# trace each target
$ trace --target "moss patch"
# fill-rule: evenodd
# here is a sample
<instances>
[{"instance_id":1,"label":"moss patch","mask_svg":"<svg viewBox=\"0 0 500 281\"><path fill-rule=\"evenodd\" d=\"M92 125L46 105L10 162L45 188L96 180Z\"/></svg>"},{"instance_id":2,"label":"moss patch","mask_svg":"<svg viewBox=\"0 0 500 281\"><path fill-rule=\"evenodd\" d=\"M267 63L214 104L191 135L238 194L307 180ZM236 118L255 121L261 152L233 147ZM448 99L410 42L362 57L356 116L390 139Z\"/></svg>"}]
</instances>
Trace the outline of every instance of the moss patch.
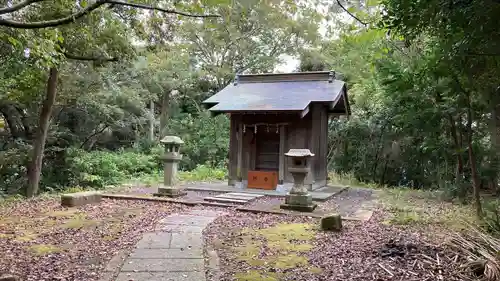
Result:
<instances>
[{"instance_id":1,"label":"moss patch","mask_svg":"<svg viewBox=\"0 0 500 281\"><path fill-rule=\"evenodd\" d=\"M76 208L68 208L70 209L62 210L54 210L46 212L44 215L51 217L59 218L66 217L71 217L77 214L80 211Z\"/></svg>"},{"instance_id":2,"label":"moss patch","mask_svg":"<svg viewBox=\"0 0 500 281\"><path fill-rule=\"evenodd\" d=\"M322 273L323 271L321 268L317 267L309 267L309 270L311 273L318 274Z\"/></svg>"},{"instance_id":3,"label":"moss patch","mask_svg":"<svg viewBox=\"0 0 500 281\"><path fill-rule=\"evenodd\" d=\"M15 235L11 234L0 233L0 239L8 239L14 237L14 236Z\"/></svg>"},{"instance_id":4,"label":"moss patch","mask_svg":"<svg viewBox=\"0 0 500 281\"><path fill-rule=\"evenodd\" d=\"M307 241L313 239L315 234L313 226L309 224L299 223L292 224L282 223L270 228L263 229L255 231L257 234L263 236L267 241L272 242L278 242L294 240ZM247 230L248 234L251 230Z\"/></svg>"},{"instance_id":5,"label":"moss patch","mask_svg":"<svg viewBox=\"0 0 500 281\"><path fill-rule=\"evenodd\" d=\"M253 270L235 275L236 280L246 280L250 281L257 280L278 280L281 275L286 275L286 273L280 273L280 271L285 271L290 268L303 267L314 273L320 273L321 269L311 266L307 258L300 254L310 251L314 246L309 243L315 237L316 231L316 227L310 224L298 223L289 224L283 223L272 227L257 230L249 228L241 230L241 235L238 236L241 241L240 245L232 248L235 253L238 260L246 262L250 266L263 268L260 270ZM271 269L278 269L278 272L266 273Z\"/></svg>"},{"instance_id":6,"label":"moss patch","mask_svg":"<svg viewBox=\"0 0 500 281\"><path fill-rule=\"evenodd\" d=\"M234 276L236 281L279 281L278 276L276 273L268 273L255 270L250 270L250 271L242 273L236 273Z\"/></svg>"},{"instance_id":7,"label":"moss patch","mask_svg":"<svg viewBox=\"0 0 500 281\"><path fill-rule=\"evenodd\" d=\"M89 219L88 219L84 216L78 216L66 221L62 226L63 228L74 229L86 228L95 226L99 224L99 222L95 220Z\"/></svg>"},{"instance_id":8,"label":"moss patch","mask_svg":"<svg viewBox=\"0 0 500 281\"><path fill-rule=\"evenodd\" d=\"M32 253L36 255L41 256L49 254L56 253L62 251L62 249L54 245L46 244L40 244L36 245L33 245L28 247L28 250L32 252Z\"/></svg>"},{"instance_id":9,"label":"moss patch","mask_svg":"<svg viewBox=\"0 0 500 281\"><path fill-rule=\"evenodd\" d=\"M14 240L14 241L19 242L29 242L35 240L39 236L34 231L28 230L23 230L25 231L21 231L20 235L17 236Z\"/></svg>"},{"instance_id":10,"label":"moss patch","mask_svg":"<svg viewBox=\"0 0 500 281\"><path fill-rule=\"evenodd\" d=\"M275 268L282 269L287 269L294 268L300 266L305 266L309 265L308 259L306 257L295 255L297 254L290 254L288 255L281 255L277 256L273 262Z\"/></svg>"}]
</instances>

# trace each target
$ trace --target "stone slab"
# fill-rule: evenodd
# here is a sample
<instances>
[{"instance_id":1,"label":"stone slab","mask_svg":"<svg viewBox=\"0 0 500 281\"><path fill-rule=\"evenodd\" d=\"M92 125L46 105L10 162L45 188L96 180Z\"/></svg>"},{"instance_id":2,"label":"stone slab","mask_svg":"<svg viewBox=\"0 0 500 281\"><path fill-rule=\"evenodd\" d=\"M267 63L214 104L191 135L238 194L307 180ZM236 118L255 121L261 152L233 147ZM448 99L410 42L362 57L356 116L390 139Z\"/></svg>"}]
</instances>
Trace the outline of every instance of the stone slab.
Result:
<instances>
[{"instance_id":1,"label":"stone slab","mask_svg":"<svg viewBox=\"0 0 500 281\"><path fill-rule=\"evenodd\" d=\"M183 186L186 190L197 191L225 192L230 193L237 191L238 193L257 194L268 196L284 197L285 194L276 190L269 190L247 189L249 188L242 189L238 189L234 187L227 186L227 183L204 183L206 184L191 185L187 185ZM315 187L313 183L313 188L315 191L310 191L313 201L326 201L332 197L342 192L348 188L348 186L337 186Z\"/></svg>"},{"instance_id":2,"label":"stone slab","mask_svg":"<svg viewBox=\"0 0 500 281\"><path fill-rule=\"evenodd\" d=\"M172 237L171 243L170 244L170 248L197 248L201 249L203 246L203 237L201 233L171 233Z\"/></svg>"},{"instance_id":3,"label":"stone slab","mask_svg":"<svg viewBox=\"0 0 500 281\"><path fill-rule=\"evenodd\" d=\"M215 202L225 203L242 204L240 205L245 204L249 202L246 200L229 199L214 197L207 197L203 199L206 201L210 201Z\"/></svg>"},{"instance_id":4,"label":"stone slab","mask_svg":"<svg viewBox=\"0 0 500 281\"><path fill-rule=\"evenodd\" d=\"M239 200L247 202L249 202L256 199L257 198L247 197L240 196L228 195L219 195L214 198L228 199L235 200Z\"/></svg>"},{"instance_id":5,"label":"stone slab","mask_svg":"<svg viewBox=\"0 0 500 281\"><path fill-rule=\"evenodd\" d=\"M260 194L244 193L230 192L232 193L221 194L224 195L239 196L243 197L258 198L265 196L265 195Z\"/></svg>"},{"instance_id":6,"label":"stone slab","mask_svg":"<svg viewBox=\"0 0 500 281\"><path fill-rule=\"evenodd\" d=\"M84 205L88 204L97 203L101 201L102 197L102 193L97 191L88 191L84 192L80 192L63 194L61 196L61 205L67 207L75 207Z\"/></svg>"},{"instance_id":7,"label":"stone slab","mask_svg":"<svg viewBox=\"0 0 500 281\"><path fill-rule=\"evenodd\" d=\"M209 224L209 223L213 221L214 217L209 217L199 216L191 214L187 214L185 215L180 215L170 216L159 221L158 225L177 225L198 226L205 226Z\"/></svg>"},{"instance_id":8,"label":"stone slab","mask_svg":"<svg viewBox=\"0 0 500 281\"><path fill-rule=\"evenodd\" d=\"M120 268L128 256L128 251L123 249L117 252L107 264L104 270L106 272L117 272Z\"/></svg>"},{"instance_id":9,"label":"stone slab","mask_svg":"<svg viewBox=\"0 0 500 281\"><path fill-rule=\"evenodd\" d=\"M202 272L121 272L114 281L132 281L130 280L137 281L198 281L205 280L205 274Z\"/></svg>"},{"instance_id":10,"label":"stone slab","mask_svg":"<svg viewBox=\"0 0 500 281\"><path fill-rule=\"evenodd\" d=\"M357 210L351 217L352 218L358 219L362 221L369 221L371 218L373 214L373 211L364 209L359 209L361 210Z\"/></svg>"},{"instance_id":11,"label":"stone slab","mask_svg":"<svg viewBox=\"0 0 500 281\"><path fill-rule=\"evenodd\" d=\"M180 233L202 233L205 227L204 226L186 225L175 225L163 224L159 224L155 227L155 231L161 232Z\"/></svg>"},{"instance_id":12,"label":"stone slab","mask_svg":"<svg viewBox=\"0 0 500 281\"><path fill-rule=\"evenodd\" d=\"M140 249L143 248L149 249L154 248L165 249L170 248L170 246L172 238L172 233L164 232L161 232L157 233L148 233L144 234L143 238L137 243L136 248Z\"/></svg>"},{"instance_id":13,"label":"stone slab","mask_svg":"<svg viewBox=\"0 0 500 281\"><path fill-rule=\"evenodd\" d=\"M205 218L210 218L214 219L222 215L225 215L226 213L221 211L217 211L204 209L193 209L188 213L192 215L207 217Z\"/></svg>"},{"instance_id":14,"label":"stone slab","mask_svg":"<svg viewBox=\"0 0 500 281\"><path fill-rule=\"evenodd\" d=\"M132 259L196 259L203 258L203 250L199 248L192 248L190 249L186 248L184 249L136 249L130 254L129 258Z\"/></svg>"},{"instance_id":15,"label":"stone slab","mask_svg":"<svg viewBox=\"0 0 500 281\"><path fill-rule=\"evenodd\" d=\"M204 271L204 259L138 259L134 259L129 258L125 262L121 269L121 272L183 272Z\"/></svg>"}]
</instances>

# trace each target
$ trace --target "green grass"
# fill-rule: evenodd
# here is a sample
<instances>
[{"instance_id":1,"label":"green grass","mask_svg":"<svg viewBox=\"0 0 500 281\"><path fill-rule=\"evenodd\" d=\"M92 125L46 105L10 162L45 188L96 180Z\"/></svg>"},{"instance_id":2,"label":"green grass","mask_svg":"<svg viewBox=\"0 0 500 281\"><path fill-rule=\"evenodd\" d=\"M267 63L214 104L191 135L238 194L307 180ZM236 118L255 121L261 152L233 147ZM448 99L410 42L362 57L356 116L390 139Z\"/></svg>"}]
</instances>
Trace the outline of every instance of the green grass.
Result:
<instances>
[{"instance_id":1,"label":"green grass","mask_svg":"<svg viewBox=\"0 0 500 281\"><path fill-rule=\"evenodd\" d=\"M376 202L376 206L380 207L389 213L389 217L383 222L387 224L405 226L419 226L438 225L455 230L462 230L464 227L464 222L472 222L477 221L472 204L464 204L456 200L444 200L443 192L438 190L417 190L404 187L394 187L380 186L376 184L359 182L352 174L341 175L334 173L329 173L330 183L355 187L373 188L377 198Z\"/></svg>"},{"instance_id":2,"label":"green grass","mask_svg":"<svg viewBox=\"0 0 500 281\"><path fill-rule=\"evenodd\" d=\"M366 183L359 181L355 178L353 174L340 174L333 172L329 172L328 175L329 179L328 182L329 184L338 185L345 185L355 187L377 188L378 188L378 185L370 183Z\"/></svg>"},{"instance_id":3,"label":"green grass","mask_svg":"<svg viewBox=\"0 0 500 281\"><path fill-rule=\"evenodd\" d=\"M227 170L223 169L212 168L204 165L199 165L194 170L190 171L179 171L177 177L178 183L189 182L206 182L221 181L226 179ZM159 170L159 172L135 178L133 181L142 183L151 186L157 185L163 181L163 172Z\"/></svg>"},{"instance_id":4,"label":"green grass","mask_svg":"<svg viewBox=\"0 0 500 281\"><path fill-rule=\"evenodd\" d=\"M390 217L384 222L388 224L399 225L440 225L455 230L462 230L466 220L468 222L475 221L475 214L471 205L458 204L441 200L440 191L428 191L414 190L406 188L384 188L376 191L379 205L384 209L390 213Z\"/></svg>"}]
</instances>

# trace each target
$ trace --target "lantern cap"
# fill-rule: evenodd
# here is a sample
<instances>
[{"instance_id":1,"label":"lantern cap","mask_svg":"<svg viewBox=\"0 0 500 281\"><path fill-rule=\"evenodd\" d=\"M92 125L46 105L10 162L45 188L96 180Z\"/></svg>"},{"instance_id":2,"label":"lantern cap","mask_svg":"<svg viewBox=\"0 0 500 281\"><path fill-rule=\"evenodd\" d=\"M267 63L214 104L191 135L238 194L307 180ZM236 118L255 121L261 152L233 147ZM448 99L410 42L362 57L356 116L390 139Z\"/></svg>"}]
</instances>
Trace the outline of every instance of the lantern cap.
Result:
<instances>
[{"instance_id":1,"label":"lantern cap","mask_svg":"<svg viewBox=\"0 0 500 281\"><path fill-rule=\"evenodd\" d=\"M160 140L161 143L166 144L184 144L184 140L183 142L179 137L175 136L165 136L164 138Z\"/></svg>"},{"instance_id":2,"label":"lantern cap","mask_svg":"<svg viewBox=\"0 0 500 281\"><path fill-rule=\"evenodd\" d=\"M308 157L313 156L316 154L310 153L312 152L308 149L290 149L286 154L285 152L285 156L292 157Z\"/></svg>"}]
</instances>

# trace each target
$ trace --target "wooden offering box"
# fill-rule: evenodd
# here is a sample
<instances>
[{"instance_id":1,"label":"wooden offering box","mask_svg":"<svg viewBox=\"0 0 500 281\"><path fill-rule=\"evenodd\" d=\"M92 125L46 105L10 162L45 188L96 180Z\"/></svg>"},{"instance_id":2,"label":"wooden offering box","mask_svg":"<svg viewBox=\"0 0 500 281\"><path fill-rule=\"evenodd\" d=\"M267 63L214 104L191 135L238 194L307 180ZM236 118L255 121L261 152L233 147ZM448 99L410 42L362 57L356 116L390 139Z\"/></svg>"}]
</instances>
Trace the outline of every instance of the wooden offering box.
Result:
<instances>
[{"instance_id":1,"label":"wooden offering box","mask_svg":"<svg viewBox=\"0 0 500 281\"><path fill-rule=\"evenodd\" d=\"M247 187L250 188L270 190L275 190L277 186L278 180L278 173L274 171L249 171L248 174L248 182Z\"/></svg>"}]
</instances>

